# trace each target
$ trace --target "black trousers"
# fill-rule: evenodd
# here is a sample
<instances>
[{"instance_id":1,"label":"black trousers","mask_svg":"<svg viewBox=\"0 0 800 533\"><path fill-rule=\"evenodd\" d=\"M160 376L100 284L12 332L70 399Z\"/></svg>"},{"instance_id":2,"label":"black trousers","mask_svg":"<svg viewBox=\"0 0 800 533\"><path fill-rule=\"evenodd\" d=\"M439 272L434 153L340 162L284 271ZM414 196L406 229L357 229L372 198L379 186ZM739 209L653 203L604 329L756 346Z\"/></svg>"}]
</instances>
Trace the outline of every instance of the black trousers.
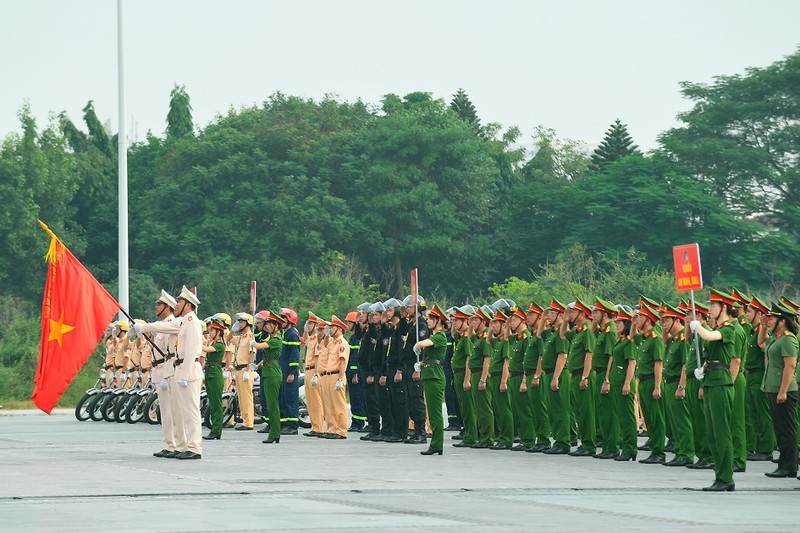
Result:
<instances>
[{"instance_id":1,"label":"black trousers","mask_svg":"<svg viewBox=\"0 0 800 533\"><path fill-rule=\"evenodd\" d=\"M785 403L777 404L777 393L766 393L771 412L773 425L777 439L779 454L778 467L793 472L798 472L798 447L797 432L798 428L797 415L798 391L787 392L787 398Z\"/></svg>"},{"instance_id":2,"label":"black trousers","mask_svg":"<svg viewBox=\"0 0 800 533\"><path fill-rule=\"evenodd\" d=\"M387 377L387 384L382 387L379 383L379 377L376 377L376 387L378 402L378 406L381 418L381 435L388 437L394 435L395 428L391 402L391 397L389 391L389 385Z\"/></svg>"},{"instance_id":3,"label":"black trousers","mask_svg":"<svg viewBox=\"0 0 800 533\"><path fill-rule=\"evenodd\" d=\"M409 416L406 390L402 379L399 384L394 382L394 373L390 376L387 376L387 384L389 392L394 430L394 435L400 438L405 439L408 435L408 426Z\"/></svg>"},{"instance_id":4,"label":"black trousers","mask_svg":"<svg viewBox=\"0 0 800 533\"><path fill-rule=\"evenodd\" d=\"M367 383L367 375L360 372L359 379L363 384L362 388L366 413L369 428L375 433L380 433L381 421L378 399L378 385L376 379L372 384Z\"/></svg>"},{"instance_id":5,"label":"black trousers","mask_svg":"<svg viewBox=\"0 0 800 533\"><path fill-rule=\"evenodd\" d=\"M453 380L453 373L450 367L444 368L445 378L445 401L448 417L448 426L452 426L460 429L462 426L457 398L454 387Z\"/></svg>"},{"instance_id":6,"label":"black trousers","mask_svg":"<svg viewBox=\"0 0 800 533\"><path fill-rule=\"evenodd\" d=\"M414 370L414 362L404 364L403 373L403 382L406 392L406 398L408 406L408 415L414 423L415 428L415 432L425 434L426 408L424 398L423 380L413 381L412 377Z\"/></svg>"}]
</instances>

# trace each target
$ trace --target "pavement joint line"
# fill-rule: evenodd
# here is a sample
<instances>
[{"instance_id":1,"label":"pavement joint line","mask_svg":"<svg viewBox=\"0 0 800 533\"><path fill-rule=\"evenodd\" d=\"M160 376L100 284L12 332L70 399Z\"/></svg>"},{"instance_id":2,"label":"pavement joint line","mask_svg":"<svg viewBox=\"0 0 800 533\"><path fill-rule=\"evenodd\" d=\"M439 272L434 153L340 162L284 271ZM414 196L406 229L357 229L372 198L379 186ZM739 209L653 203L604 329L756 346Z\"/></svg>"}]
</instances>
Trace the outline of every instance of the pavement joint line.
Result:
<instances>
[{"instance_id":1,"label":"pavement joint line","mask_svg":"<svg viewBox=\"0 0 800 533\"><path fill-rule=\"evenodd\" d=\"M0 503L16 502L16 503L29 501L34 502L50 501L52 500L61 501L90 499L95 500L129 498L135 499L144 498L192 498L215 497L229 497L253 495L254 494L246 491L231 491L229 492L196 492L160 493L131 493L109 494L95 494L61 495L21 496L12 496L0 497Z\"/></svg>"}]
</instances>

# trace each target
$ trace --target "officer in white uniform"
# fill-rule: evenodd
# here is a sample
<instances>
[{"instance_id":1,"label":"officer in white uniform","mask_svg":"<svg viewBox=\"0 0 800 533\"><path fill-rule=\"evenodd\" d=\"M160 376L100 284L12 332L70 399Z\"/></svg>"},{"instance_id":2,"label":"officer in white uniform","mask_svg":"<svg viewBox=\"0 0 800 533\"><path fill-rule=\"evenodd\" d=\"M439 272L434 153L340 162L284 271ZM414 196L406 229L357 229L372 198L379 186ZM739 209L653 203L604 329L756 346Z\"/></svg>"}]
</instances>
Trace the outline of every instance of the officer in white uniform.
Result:
<instances>
[{"instance_id":1,"label":"officer in white uniform","mask_svg":"<svg viewBox=\"0 0 800 533\"><path fill-rule=\"evenodd\" d=\"M152 356L152 362L151 379L155 386L158 397L164 446L162 450L153 454L155 457L174 458L178 453L176 446L175 430L172 412L173 403L171 392L175 389L173 360L176 341L178 336L160 332L155 335L153 341L167 359L163 359L161 354L154 350ZM173 297L162 289L161 294L155 305L155 312L164 324L170 324L176 320L173 313L177 303ZM135 324L134 329L139 333L151 333L155 332L154 323L148 324Z\"/></svg>"},{"instance_id":2,"label":"officer in white uniform","mask_svg":"<svg viewBox=\"0 0 800 533\"><path fill-rule=\"evenodd\" d=\"M201 320L197 316L195 311L200 302L195 294L184 285L176 302L175 313L179 317L169 324L162 322L148 325L155 331L177 336L174 364L175 372L172 392L173 406L173 421L175 428L176 449L179 453L173 457L180 459L201 459L202 449L200 410L199 404L203 373L198 358L202 353L203 337Z\"/></svg>"}]
</instances>

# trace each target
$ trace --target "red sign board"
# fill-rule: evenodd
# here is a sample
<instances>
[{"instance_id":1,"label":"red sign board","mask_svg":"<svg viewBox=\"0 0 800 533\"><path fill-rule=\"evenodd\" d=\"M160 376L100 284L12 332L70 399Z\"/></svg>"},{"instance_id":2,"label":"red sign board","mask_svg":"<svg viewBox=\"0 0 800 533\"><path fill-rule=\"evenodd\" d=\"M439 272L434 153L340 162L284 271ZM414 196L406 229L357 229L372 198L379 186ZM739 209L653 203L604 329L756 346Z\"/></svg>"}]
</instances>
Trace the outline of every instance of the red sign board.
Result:
<instances>
[{"instance_id":1,"label":"red sign board","mask_svg":"<svg viewBox=\"0 0 800 533\"><path fill-rule=\"evenodd\" d=\"M679 292L688 291L703 289L703 283L700 259L699 248L699 244L688 244L688 245L673 246L673 254L676 282L676 287Z\"/></svg>"},{"instance_id":2,"label":"red sign board","mask_svg":"<svg viewBox=\"0 0 800 533\"><path fill-rule=\"evenodd\" d=\"M412 305L416 308L418 301L418 269L414 268L410 273L410 277L412 300Z\"/></svg>"}]
</instances>

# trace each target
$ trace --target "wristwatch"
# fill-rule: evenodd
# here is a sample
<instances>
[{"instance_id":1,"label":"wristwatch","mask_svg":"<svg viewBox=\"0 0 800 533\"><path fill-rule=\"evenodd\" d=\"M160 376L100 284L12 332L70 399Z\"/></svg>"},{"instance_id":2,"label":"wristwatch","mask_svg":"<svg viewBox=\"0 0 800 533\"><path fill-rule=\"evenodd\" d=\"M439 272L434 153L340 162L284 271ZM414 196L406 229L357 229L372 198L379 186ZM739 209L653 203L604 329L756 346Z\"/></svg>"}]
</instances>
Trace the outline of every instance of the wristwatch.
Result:
<instances>
[{"instance_id":1,"label":"wristwatch","mask_svg":"<svg viewBox=\"0 0 800 533\"><path fill-rule=\"evenodd\" d=\"M610 380L608 379L604 379L604 383L606 384L610 384Z\"/></svg>"},{"instance_id":2,"label":"wristwatch","mask_svg":"<svg viewBox=\"0 0 800 533\"><path fill-rule=\"evenodd\" d=\"M588 380L588 377L586 376L582 376L581 379L581 381Z\"/></svg>"}]
</instances>

